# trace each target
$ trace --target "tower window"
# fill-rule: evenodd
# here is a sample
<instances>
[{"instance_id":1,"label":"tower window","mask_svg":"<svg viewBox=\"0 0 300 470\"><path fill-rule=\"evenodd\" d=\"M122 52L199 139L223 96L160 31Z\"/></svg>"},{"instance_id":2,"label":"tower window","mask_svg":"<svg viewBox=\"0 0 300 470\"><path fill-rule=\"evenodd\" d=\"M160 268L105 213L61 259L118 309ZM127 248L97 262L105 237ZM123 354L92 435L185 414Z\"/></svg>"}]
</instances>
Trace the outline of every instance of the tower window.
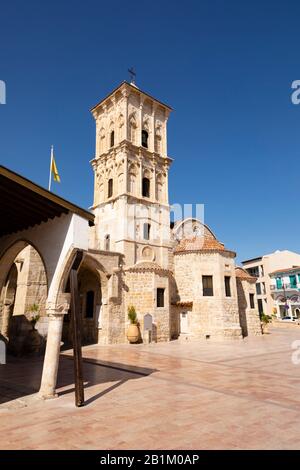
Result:
<instances>
[{"instance_id":1,"label":"tower window","mask_svg":"<svg viewBox=\"0 0 300 470\"><path fill-rule=\"evenodd\" d=\"M144 238L145 240L149 240L150 238L150 233L151 225L148 223L144 223L143 230L144 234Z\"/></svg>"},{"instance_id":2,"label":"tower window","mask_svg":"<svg viewBox=\"0 0 300 470\"><path fill-rule=\"evenodd\" d=\"M225 276L224 281L225 279L225 293L226 297L231 297L231 291L230 280L230 276Z\"/></svg>"},{"instance_id":3,"label":"tower window","mask_svg":"<svg viewBox=\"0 0 300 470\"><path fill-rule=\"evenodd\" d=\"M249 294L250 306L251 309L255 308L254 295L255 294L251 293Z\"/></svg>"},{"instance_id":4,"label":"tower window","mask_svg":"<svg viewBox=\"0 0 300 470\"><path fill-rule=\"evenodd\" d=\"M110 136L110 147L113 147L114 145L114 138L115 134L114 131L111 131Z\"/></svg>"},{"instance_id":5,"label":"tower window","mask_svg":"<svg viewBox=\"0 0 300 470\"><path fill-rule=\"evenodd\" d=\"M148 178L144 177L142 181L142 196L145 197L150 197L150 180Z\"/></svg>"},{"instance_id":6,"label":"tower window","mask_svg":"<svg viewBox=\"0 0 300 470\"><path fill-rule=\"evenodd\" d=\"M203 296L213 296L213 277L204 275L205 276L202 276Z\"/></svg>"},{"instance_id":7,"label":"tower window","mask_svg":"<svg viewBox=\"0 0 300 470\"><path fill-rule=\"evenodd\" d=\"M164 307L164 297L165 289L163 288L157 288L157 307Z\"/></svg>"},{"instance_id":8,"label":"tower window","mask_svg":"<svg viewBox=\"0 0 300 470\"><path fill-rule=\"evenodd\" d=\"M94 314L94 291L88 291L86 294L86 300L85 317L88 318L93 318Z\"/></svg>"},{"instance_id":9,"label":"tower window","mask_svg":"<svg viewBox=\"0 0 300 470\"><path fill-rule=\"evenodd\" d=\"M105 237L105 250L108 251L110 250L110 236L108 233Z\"/></svg>"},{"instance_id":10,"label":"tower window","mask_svg":"<svg viewBox=\"0 0 300 470\"><path fill-rule=\"evenodd\" d=\"M108 181L108 198L112 197L113 193L113 180L111 177Z\"/></svg>"},{"instance_id":11,"label":"tower window","mask_svg":"<svg viewBox=\"0 0 300 470\"><path fill-rule=\"evenodd\" d=\"M146 130L142 130L142 146L146 148L148 148L148 132Z\"/></svg>"}]
</instances>

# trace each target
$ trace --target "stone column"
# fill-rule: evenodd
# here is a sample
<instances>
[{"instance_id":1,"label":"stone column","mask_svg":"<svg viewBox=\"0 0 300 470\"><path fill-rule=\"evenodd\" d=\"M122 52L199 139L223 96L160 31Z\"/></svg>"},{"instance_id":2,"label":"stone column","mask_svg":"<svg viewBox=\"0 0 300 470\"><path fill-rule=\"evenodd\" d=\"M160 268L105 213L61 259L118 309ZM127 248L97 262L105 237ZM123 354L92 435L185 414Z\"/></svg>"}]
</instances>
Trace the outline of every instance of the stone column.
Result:
<instances>
[{"instance_id":1,"label":"stone column","mask_svg":"<svg viewBox=\"0 0 300 470\"><path fill-rule=\"evenodd\" d=\"M130 139L128 129L129 131L128 118L128 100L129 94L127 90L126 89L122 91L122 93L124 100L125 105L124 108L124 139L128 140Z\"/></svg>"},{"instance_id":2,"label":"stone column","mask_svg":"<svg viewBox=\"0 0 300 470\"><path fill-rule=\"evenodd\" d=\"M165 110L165 117L163 125L163 129L162 146L162 156L167 157L168 153L167 146L167 123L169 115L169 111Z\"/></svg>"},{"instance_id":3,"label":"stone column","mask_svg":"<svg viewBox=\"0 0 300 470\"><path fill-rule=\"evenodd\" d=\"M142 146L142 139L143 121L143 100L141 96L140 98L139 115L139 124L138 128L139 130L139 134L137 138L137 144L139 147Z\"/></svg>"},{"instance_id":4,"label":"stone column","mask_svg":"<svg viewBox=\"0 0 300 470\"><path fill-rule=\"evenodd\" d=\"M169 204L168 194L168 178L169 166L170 165L166 164L164 166L164 171L165 177L164 175L163 193L163 202L166 202L164 203Z\"/></svg>"},{"instance_id":5,"label":"stone column","mask_svg":"<svg viewBox=\"0 0 300 470\"><path fill-rule=\"evenodd\" d=\"M142 163L143 159L141 151L141 149L139 150L138 161L138 165L139 169L138 170L139 172L138 181L136 194L138 197L142 197L142 189L143 171L143 167Z\"/></svg>"},{"instance_id":6,"label":"stone column","mask_svg":"<svg viewBox=\"0 0 300 470\"><path fill-rule=\"evenodd\" d=\"M59 363L60 350L62 333L64 314L68 313L70 302L70 294L61 294L60 298L56 305L48 303L47 308L47 313L49 316L48 332L47 337L46 349L41 382L41 386L39 392L39 396L44 399L53 398L57 396L55 390L56 389L57 375Z\"/></svg>"},{"instance_id":7,"label":"stone column","mask_svg":"<svg viewBox=\"0 0 300 470\"><path fill-rule=\"evenodd\" d=\"M12 311L12 305L13 305L11 301L6 301L4 302L2 318L1 335L5 337L8 341L9 337L8 335L9 331L9 323Z\"/></svg>"},{"instance_id":8,"label":"stone column","mask_svg":"<svg viewBox=\"0 0 300 470\"><path fill-rule=\"evenodd\" d=\"M150 142L149 149L151 152L155 152L155 118L156 104L154 103L152 103L152 108L151 123Z\"/></svg>"},{"instance_id":9,"label":"stone column","mask_svg":"<svg viewBox=\"0 0 300 470\"><path fill-rule=\"evenodd\" d=\"M124 192L127 193L129 192L130 188L129 189L128 172L128 162L127 151L125 151L124 160L124 175L125 185Z\"/></svg>"},{"instance_id":10,"label":"stone column","mask_svg":"<svg viewBox=\"0 0 300 470\"><path fill-rule=\"evenodd\" d=\"M156 161L154 156L153 154L152 167L152 180L150 184L150 196L153 200L157 200L157 195L156 174Z\"/></svg>"},{"instance_id":11,"label":"stone column","mask_svg":"<svg viewBox=\"0 0 300 470\"><path fill-rule=\"evenodd\" d=\"M40 397L45 399L49 398L53 398L57 396L55 392L56 385L60 351L63 322L64 315L62 314L55 315L51 314L49 317L48 331L47 342L42 375L41 385L39 393Z\"/></svg>"}]
</instances>

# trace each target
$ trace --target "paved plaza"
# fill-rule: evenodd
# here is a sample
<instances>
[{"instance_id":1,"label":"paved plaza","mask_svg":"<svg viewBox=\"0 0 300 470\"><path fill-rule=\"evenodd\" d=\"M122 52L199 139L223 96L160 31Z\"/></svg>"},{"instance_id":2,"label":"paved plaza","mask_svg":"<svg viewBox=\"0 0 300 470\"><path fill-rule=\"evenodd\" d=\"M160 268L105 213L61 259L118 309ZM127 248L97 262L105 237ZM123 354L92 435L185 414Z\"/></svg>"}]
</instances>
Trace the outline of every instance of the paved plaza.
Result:
<instances>
[{"instance_id":1,"label":"paved plaza","mask_svg":"<svg viewBox=\"0 0 300 470\"><path fill-rule=\"evenodd\" d=\"M0 399L1 449L300 449L300 366L292 363L292 342L300 338L300 327L295 325L288 328L272 328L270 333L258 338L223 342L183 341L145 345L88 346L83 349L86 405L80 409L74 407L73 363L69 351L62 352L59 371L58 398L46 401L39 400L35 394L40 385L42 359L9 359L8 364L0 367Z\"/></svg>"}]
</instances>

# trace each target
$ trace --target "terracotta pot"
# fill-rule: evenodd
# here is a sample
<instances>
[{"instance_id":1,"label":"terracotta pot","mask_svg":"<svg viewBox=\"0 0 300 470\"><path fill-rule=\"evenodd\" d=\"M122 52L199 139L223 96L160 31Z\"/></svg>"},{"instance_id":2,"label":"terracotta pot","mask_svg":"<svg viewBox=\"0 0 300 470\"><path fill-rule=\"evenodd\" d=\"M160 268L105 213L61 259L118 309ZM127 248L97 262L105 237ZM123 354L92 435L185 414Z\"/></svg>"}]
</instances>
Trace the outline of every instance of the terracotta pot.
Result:
<instances>
[{"instance_id":1,"label":"terracotta pot","mask_svg":"<svg viewBox=\"0 0 300 470\"><path fill-rule=\"evenodd\" d=\"M130 325L127 332L127 338L130 343L137 343L139 339L140 335L140 333L139 328L137 324L130 324Z\"/></svg>"}]
</instances>

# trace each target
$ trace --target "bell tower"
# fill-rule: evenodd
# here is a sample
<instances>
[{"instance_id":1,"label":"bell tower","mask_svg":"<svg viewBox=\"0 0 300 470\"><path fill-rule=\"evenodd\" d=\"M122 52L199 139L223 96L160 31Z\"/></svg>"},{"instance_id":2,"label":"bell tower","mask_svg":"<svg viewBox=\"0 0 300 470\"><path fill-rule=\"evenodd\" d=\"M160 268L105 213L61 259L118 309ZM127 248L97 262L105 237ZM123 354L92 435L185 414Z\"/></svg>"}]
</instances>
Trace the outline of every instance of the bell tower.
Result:
<instances>
[{"instance_id":1,"label":"bell tower","mask_svg":"<svg viewBox=\"0 0 300 470\"><path fill-rule=\"evenodd\" d=\"M91 110L96 122L96 147L95 158L91 161L94 172L94 200L93 207L95 218L94 248L124 253L126 265L132 265L142 260L153 261L166 268L168 264L168 251L170 240L170 209L168 199L168 172L172 159L167 156L167 122L171 108L141 90L133 83L124 82Z\"/></svg>"}]
</instances>

